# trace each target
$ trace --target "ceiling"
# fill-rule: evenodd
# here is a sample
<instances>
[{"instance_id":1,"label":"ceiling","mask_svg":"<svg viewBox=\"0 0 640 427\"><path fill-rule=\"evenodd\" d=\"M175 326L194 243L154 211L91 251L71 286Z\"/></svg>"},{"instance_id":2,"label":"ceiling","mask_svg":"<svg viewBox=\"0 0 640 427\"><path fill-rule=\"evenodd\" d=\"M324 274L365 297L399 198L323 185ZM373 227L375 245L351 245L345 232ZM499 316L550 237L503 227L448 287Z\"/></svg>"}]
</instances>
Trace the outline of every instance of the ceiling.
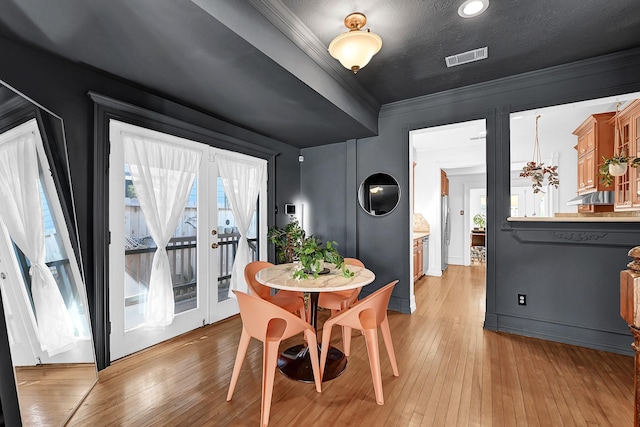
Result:
<instances>
[{"instance_id":1,"label":"ceiling","mask_svg":"<svg viewBox=\"0 0 640 427\"><path fill-rule=\"evenodd\" d=\"M0 0L0 37L30 45L117 76L160 95L300 148L377 135L378 111L384 104L633 48L640 47L640 17L637 0L595 1L574 0L492 1L484 15L466 20L456 14L461 0L365 0L355 1L309 0L48 0L45 7L38 1ZM341 67L325 50L332 38L344 31L344 16L358 10L368 17L367 27L383 38L382 50L356 75ZM487 46L489 59L447 69L444 57Z\"/></svg>"}]
</instances>

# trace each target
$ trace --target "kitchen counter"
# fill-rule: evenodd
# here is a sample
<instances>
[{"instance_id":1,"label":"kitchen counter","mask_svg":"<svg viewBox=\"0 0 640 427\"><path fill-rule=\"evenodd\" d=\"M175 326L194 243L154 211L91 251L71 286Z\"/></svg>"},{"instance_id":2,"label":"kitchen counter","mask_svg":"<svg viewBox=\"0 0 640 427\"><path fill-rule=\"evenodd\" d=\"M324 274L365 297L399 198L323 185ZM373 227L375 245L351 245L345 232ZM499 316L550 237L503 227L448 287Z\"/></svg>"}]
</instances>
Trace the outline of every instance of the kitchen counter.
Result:
<instances>
[{"instance_id":1,"label":"kitchen counter","mask_svg":"<svg viewBox=\"0 0 640 427\"><path fill-rule=\"evenodd\" d=\"M413 234L413 240L420 239L421 239L430 235L430 232L418 231L414 231Z\"/></svg>"}]
</instances>

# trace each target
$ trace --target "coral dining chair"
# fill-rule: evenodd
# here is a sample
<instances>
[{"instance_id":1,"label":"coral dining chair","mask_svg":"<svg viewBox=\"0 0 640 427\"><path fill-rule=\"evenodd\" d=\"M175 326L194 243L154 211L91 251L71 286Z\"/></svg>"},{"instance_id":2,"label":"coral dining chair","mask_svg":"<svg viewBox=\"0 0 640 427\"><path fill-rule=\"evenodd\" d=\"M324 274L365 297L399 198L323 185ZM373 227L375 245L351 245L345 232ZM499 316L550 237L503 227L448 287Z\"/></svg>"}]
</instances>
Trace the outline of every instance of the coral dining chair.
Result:
<instances>
[{"instance_id":1,"label":"coral dining chair","mask_svg":"<svg viewBox=\"0 0 640 427\"><path fill-rule=\"evenodd\" d=\"M323 345L330 342L332 327L336 325L343 326L350 337L352 328L362 330L365 337L377 404L383 405L384 403L378 346L377 328L380 328L393 371L394 376L399 377L398 369L391 337L387 314L387 309L392 290L399 280L395 280L365 298L360 300L351 307L329 318L324 324L323 328L320 364L320 371L324 371L329 345ZM349 354L351 348L345 347L344 351L345 355Z\"/></svg>"},{"instance_id":2,"label":"coral dining chair","mask_svg":"<svg viewBox=\"0 0 640 427\"><path fill-rule=\"evenodd\" d=\"M242 323L242 330L227 397L227 401L231 400L250 341L252 337L260 340L263 344L262 392L261 411L261 426L268 426L275 374L279 352L280 342L302 332L311 349L317 349L317 340L314 328L310 324L291 313L275 305L256 296L233 290L238 301ZM321 378L317 351L309 351L315 384L317 392L321 392Z\"/></svg>"},{"instance_id":3,"label":"coral dining chair","mask_svg":"<svg viewBox=\"0 0 640 427\"><path fill-rule=\"evenodd\" d=\"M304 296L302 292L282 290L271 296L271 288L258 282L255 277L257 272L265 268L273 266L273 264L265 261L254 261L247 264L244 270L245 279L251 293L284 309L292 313L299 313L301 320L306 320L306 316L304 300Z\"/></svg>"},{"instance_id":4,"label":"coral dining chair","mask_svg":"<svg viewBox=\"0 0 640 427\"><path fill-rule=\"evenodd\" d=\"M318 299L318 307L320 307L331 310L331 316L352 306L357 300L362 287L359 288L341 291L325 292L320 292ZM364 268L364 264L359 260L355 258L344 258L344 264ZM349 346L351 338L351 334L346 334L343 327L343 344L345 348Z\"/></svg>"}]
</instances>

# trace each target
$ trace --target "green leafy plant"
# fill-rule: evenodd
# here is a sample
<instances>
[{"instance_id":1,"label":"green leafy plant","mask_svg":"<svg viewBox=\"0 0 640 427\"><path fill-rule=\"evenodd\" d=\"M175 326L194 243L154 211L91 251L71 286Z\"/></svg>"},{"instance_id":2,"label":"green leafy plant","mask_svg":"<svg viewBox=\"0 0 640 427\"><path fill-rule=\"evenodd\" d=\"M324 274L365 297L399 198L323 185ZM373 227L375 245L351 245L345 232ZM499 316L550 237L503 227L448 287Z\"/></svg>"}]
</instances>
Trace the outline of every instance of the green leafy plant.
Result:
<instances>
[{"instance_id":1,"label":"green leafy plant","mask_svg":"<svg viewBox=\"0 0 640 427\"><path fill-rule=\"evenodd\" d=\"M329 241L324 244L314 236L310 236L304 240L301 246L295 249L302 268L295 271L293 277L298 280L308 278L310 274L316 279L322 270L325 262L334 264L336 269L340 269L344 277L351 277L355 274L349 270L344 262L344 258L340 255L337 249L337 243L334 241Z\"/></svg>"},{"instance_id":2,"label":"green leafy plant","mask_svg":"<svg viewBox=\"0 0 640 427\"><path fill-rule=\"evenodd\" d=\"M325 262L334 264L336 268L341 270L343 276L347 277L351 277L355 274L347 268L343 258L336 248L338 244L334 241L329 241L324 244L315 236L306 237L306 233L297 220L293 220L283 229L274 226L269 228L267 236L269 241L275 245L278 263L290 263L295 261L299 261L302 268L294 272L294 278L299 280L308 278L310 274L317 279L321 270L320 266Z\"/></svg>"},{"instance_id":3,"label":"green leafy plant","mask_svg":"<svg viewBox=\"0 0 640 427\"><path fill-rule=\"evenodd\" d=\"M600 165L598 174L604 186L608 187L612 184L614 175L612 175L610 169L610 165L622 165L626 163L628 167L637 168L640 164L640 158L628 156L623 152L620 153L617 153L610 157L603 156L603 163Z\"/></svg>"},{"instance_id":4,"label":"green leafy plant","mask_svg":"<svg viewBox=\"0 0 640 427\"><path fill-rule=\"evenodd\" d=\"M473 222L476 227L482 229L484 229L486 225L486 217L484 214L478 213L473 218Z\"/></svg>"},{"instance_id":5,"label":"green leafy plant","mask_svg":"<svg viewBox=\"0 0 640 427\"><path fill-rule=\"evenodd\" d=\"M269 228L267 235L268 240L276 246L276 255L278 263L289 263L295 261L297 257L296 249L302 247L306 234L300 225L297 220L293 220L283 229L274 226Z\"/></svg>"}]
</instances>

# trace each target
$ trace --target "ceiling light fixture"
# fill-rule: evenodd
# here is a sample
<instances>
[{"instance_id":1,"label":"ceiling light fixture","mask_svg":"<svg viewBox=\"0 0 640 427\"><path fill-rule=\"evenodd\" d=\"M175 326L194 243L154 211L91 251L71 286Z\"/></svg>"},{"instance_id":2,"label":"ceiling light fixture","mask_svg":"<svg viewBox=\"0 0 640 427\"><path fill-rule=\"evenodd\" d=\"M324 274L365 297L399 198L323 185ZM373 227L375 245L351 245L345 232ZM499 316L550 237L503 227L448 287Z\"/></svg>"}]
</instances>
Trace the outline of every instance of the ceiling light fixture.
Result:
<instances>
[{"instance_id":1,"label":"ceiling light fixture","mask_svg":"<svg viewBox=\"0 0 640 427\"><path fill-rule=\"evenodd\" d=\"M479 15L483 13L488 8L489 4L489 0L467 0L463 3L462 3L458 10L459 15L464 18L471 18Z\"/></svg>"},{"instance_id":2,"label":"ceiling light fixture","mask_svg":"<svg viewBox=\"0 0 640 427\"><path fill-rule=\"evenodd\" d=\"M382 39L378 35L367 30L362 29L366 23L366 16L358 11L347 16L344 21L344 25L350 30L339 35L331 41L328 49L331 56L338 60L346 68L351 70L355 73L368 64L372 57L381 49L382 43Z\"/></svg>"}]
</instances>

